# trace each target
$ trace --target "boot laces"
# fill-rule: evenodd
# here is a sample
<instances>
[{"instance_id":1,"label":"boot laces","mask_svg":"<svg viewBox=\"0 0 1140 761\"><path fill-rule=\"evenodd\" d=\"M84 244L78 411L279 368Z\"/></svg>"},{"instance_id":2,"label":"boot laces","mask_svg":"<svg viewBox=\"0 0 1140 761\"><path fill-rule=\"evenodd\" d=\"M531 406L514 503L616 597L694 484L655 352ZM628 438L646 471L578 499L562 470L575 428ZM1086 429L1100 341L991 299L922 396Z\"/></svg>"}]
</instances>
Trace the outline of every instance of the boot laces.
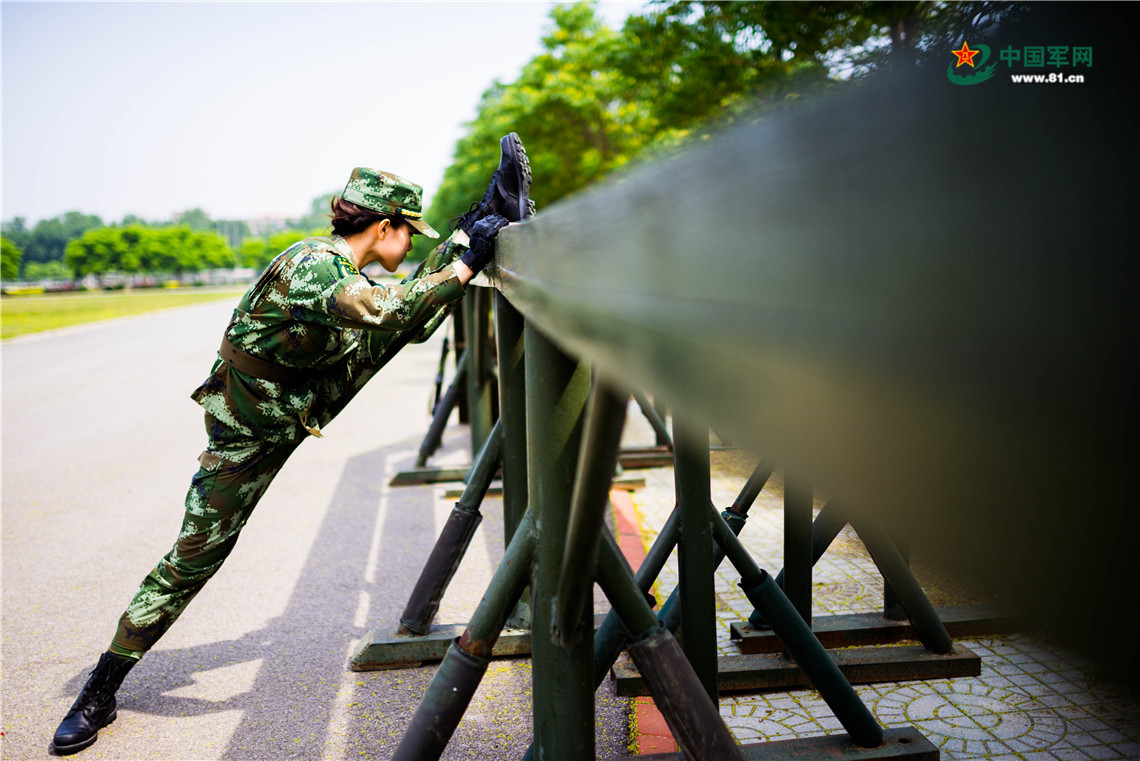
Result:
<instances>
[{"instance_id":1,"label":"boot laces","mask_svg":"<svg viewBox=\"0 0 1140 761\"><path fill-rule=\"evenodd\" d=\"M459 224L473 213L482 202L473 201L470 206L467 212L461 215L451 218L448 225L449 233L453 233Z\"/></svg>"},{"instance_id":2,"label":"boot laces","mask_svg":"<svg viewBox=\"0 0 1140 761\"><path fill-rule=\"evenodd\" d=\"M133 663L119 661L112 657L105 655L96 665L82 691L80 697L81 702L84 698L92 699L97 697L101 703L108 697L114 695Z\"/></svg>"},{"instance_id":3,"label":"boot laces","mask_svg":"<svg viewBox=\"0 0 1140 761\"><path fill-rule=\"evenodd\" d=\"M500 178L500 173L497 168L492 176L488 187L481 200L472 202L466 213L453 218L449 222L449 232L453 233L456 227L462 227L468 220L475 221L492 212L495 194Z\"/></svg>"}]
</instances>

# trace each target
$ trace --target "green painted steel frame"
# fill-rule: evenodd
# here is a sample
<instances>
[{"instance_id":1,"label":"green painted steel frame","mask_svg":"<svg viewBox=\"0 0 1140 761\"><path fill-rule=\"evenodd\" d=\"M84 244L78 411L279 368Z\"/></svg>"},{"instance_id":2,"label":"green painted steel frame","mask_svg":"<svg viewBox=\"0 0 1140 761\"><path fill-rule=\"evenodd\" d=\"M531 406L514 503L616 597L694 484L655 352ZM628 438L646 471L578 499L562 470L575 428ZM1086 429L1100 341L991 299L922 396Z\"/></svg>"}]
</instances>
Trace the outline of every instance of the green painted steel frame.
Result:
<instances>
[{"instance_id":1,"label":"green painted steel frame","mask_svg":"<svg viewBox=\"0 0 1140 761\"><path fill-rule=\"evenodd\" d=\"M716 628L715 575L712 534L708 514L711 504L710 465L708 428L685 419L679 412L674 414L673 438L675 461L674 469L676 498L681 520L681 530L678 545L678 585L680 612L684 633L682 647L702 686L714 705L718 704Z\"/></svg>"},{"instance_id":2,"label":"green painted steel frame","mask_svg":"<svg viewBox=\"0 0 1140 761\"><path fill-rule=\"evenodd\" d=\"M1055 615L1055 599L1095 594L1094 608L1113 607L1109 590L1140 579L1129 563L1127 538L1140 533L1140 514L1121 509L1140 450L1135 373L1123 367L1137 322L1135 213L1140 156L1121 100L1047 88L946 88L914 71L783 113L740 119L731 130L545 209L536 219L503 230L489 278L514 306L561 347L629 388L641 389L806 478L857 513L872 514L893 536L904 537L938 563L1007 593L1045 618L1132 663L1137 630ZM1039 579L1055 577L1055 546L1080 573L1047 593ZM976 124L1002 125L983 136L960 126L965 111ZM1085 503L1113 512L1111 522L1070 508ZM1058 210L1058 188L1070 188ZM1128 527L1105 534L1114 522Z\"/></svg>"},{"instance_id":3,"label":"green painted steel frame","mask_svg":"<svg viewBox=\"0 0 1140 761\"><path fill-rule=\"evenodd\" d=\"M567 648L557 644L553 630L555 610L583 427L583 415L590 387L589 367L570 358L529 322L524 330L526 360L526 417L529 502L537 520L538 546L531 588L532 632L533 707L536 759L595 757L594 722L593 649L588 637ZM588 628L590 618L582 614L574 628Z\"/></svg>"},{"instance_id":4,"label":"green painted steel frame","mask_svg":"<svg viewBox=\"0 0 1140 761\"><path fill-rule=\"evenodd\" d=\"M933 87L920 69L907 77L869 83L834 99L763 119L744 119L720 137L545 210L542 216L502 232L497 263L486 274L526 320L529 494L540 527L533 588L535 609L535 717L537 756L592 757L592 657L579 645L563 650L549 636L568 511L584 390L571 354L626 387L644 389L697 421L769 455L849 505L856 521L872 513L893 533L914 535L943 559L968 558L973 570L1055 613L1055 600L1083 597L1094 610L1111 588L1128 588L1138 569L1122 560L1139 524L1136 512L1068 514L1073 503L1113 507L1129 492L1138 446L1135 376L1119 359L1131 355L1136 314L1135 181L1140 169L1126 98L1092 99L1093 88L1002 89ZM1126 656L1138 630L1075 617L1063 622L1095 635L1106 654ZM749 592L798 626L797 647L813 639L805 623L763 572ZM1056 574L1052 546L1060 540L1078 574ZM1002 126L982 138L961 124L966 111L974 122ZM1000 193L1000 203L970 201L975 188ZM1058 161L1058 145L1081 148L1078 158ZM1057 213L1057 188L1081 189L1064 197L1063 213ZM970 500L961 499L964 474L969 474ZM731 556L739 549L718 524Z\"/></svg>"},{"instance_id":5,"label":"green painted steel frame","mask_svg":"<svg viewBox=\"0 0 1140 761\"><path fill-rule=\"evenodd\" d=\"M471 452L475 453L482 449L494 423L495 405L491 365L492 359L489 349L490 292L481 288L472 288L463 300L464 326L466 333L466 353L468 357L468 370L466 374L466 385L470 419Z\"/></svg>"}]
</instances>

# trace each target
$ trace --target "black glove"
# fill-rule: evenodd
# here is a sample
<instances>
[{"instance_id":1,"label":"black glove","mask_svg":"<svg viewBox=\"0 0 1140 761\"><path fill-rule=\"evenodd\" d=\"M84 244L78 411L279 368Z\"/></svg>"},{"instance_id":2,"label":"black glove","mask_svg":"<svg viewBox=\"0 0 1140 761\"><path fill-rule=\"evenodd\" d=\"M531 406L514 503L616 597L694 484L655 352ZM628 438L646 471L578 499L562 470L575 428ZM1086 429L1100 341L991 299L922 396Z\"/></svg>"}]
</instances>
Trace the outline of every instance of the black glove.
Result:
<instances>
[{"instance_id":1,"label":"black glove","mask_svg":"<svg viewBox=\"0 0 1140 761\"><path fill-rule=\"evenodd\" d=\"M469 236L470 240L468 251L464 253L461 259L474 273L478 273L492 260L494 253L494 239L500 229L508 225L508 220L501 215L491 214L473 223Z\"/></svg>"}]
</instances>

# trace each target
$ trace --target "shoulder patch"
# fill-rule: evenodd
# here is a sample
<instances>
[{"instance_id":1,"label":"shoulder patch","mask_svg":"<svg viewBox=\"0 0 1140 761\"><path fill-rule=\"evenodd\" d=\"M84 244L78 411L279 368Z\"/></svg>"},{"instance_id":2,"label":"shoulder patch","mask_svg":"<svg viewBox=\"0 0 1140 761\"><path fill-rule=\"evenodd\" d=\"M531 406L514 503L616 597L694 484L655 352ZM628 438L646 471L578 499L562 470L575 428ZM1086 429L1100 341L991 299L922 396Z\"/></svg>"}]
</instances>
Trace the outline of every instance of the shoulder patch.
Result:
<instances>
[{"instance_id":1,"label":"shoulder patch","mask_svg":"<svg viewBox=\"0 0 1140 761\"><path fill-rule=\"evenodd\" d=\"M339 279L360 274L356 267L348 260L342 256L338 255L334 257L334 262Z\"/></svg>"}]
</instances>

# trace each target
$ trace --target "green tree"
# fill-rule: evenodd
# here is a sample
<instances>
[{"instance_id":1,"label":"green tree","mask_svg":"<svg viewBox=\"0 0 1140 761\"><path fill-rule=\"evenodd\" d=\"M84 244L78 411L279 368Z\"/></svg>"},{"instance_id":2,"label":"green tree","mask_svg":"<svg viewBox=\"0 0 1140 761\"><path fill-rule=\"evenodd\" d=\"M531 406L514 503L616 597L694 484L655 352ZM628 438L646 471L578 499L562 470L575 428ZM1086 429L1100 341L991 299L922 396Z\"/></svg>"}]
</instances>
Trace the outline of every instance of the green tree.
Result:
<instances>
[{"instance_id":1,"label":"green tree","mask_svg":"<svg viewBox=\"0 0 1140 761\"><path fill-rule=\"evenodd\" d=\"M644 15L628 18L612 64L624 77L628 87L624 97L646 104L658 129L685 131L744 102L778 103L827 84L830 70L823 59L833 51L864 43L877 29L862 12L862 3L700 2L659 2Z\"/></svg>"},{"instance_id":2,"label":"green tree","mask_svg":"<svg viewBox=\"0 0 1140 761\"><path fill-rule=\"evenodd\" d=\"M640 15L630 16L617 34L600 22L590 2L555 6L540 54L526 64L516 82L494 84L484 95L474 120L468 124L428 212L436 223L459 215L482 194L491 168L496 164L498 137L513 130L525 139L535 181L532 195L538 204L551 203L634 161L639 161L755 109L757 104L776 109L824 89L850 86L849 81L876 69L901 63L913 65L925 47L934 47L964 25L974 29L1008 13L1009 4L989 2L946 3L924 2L689 2L658 0ZM432 243L420 240L412 255L420 259Z\"/></svg>"},{"instance_id":3,"label":"green tree","mask_svg":"<svg viewBox=\"0 0 1140 761\"><path fill-rule=\"evenodd\" d=\"M22 252L18 246L14 243L6 236L0 236L0 280L9 281L15 280L19 277L20 267L20 263L22 256Z\"/></svg>"},{"instance_id":4,"label":"green tree","mask_svg":"<svg viewBox=\"0 0 1140 761\"><path fill-rule=\"evenodd\" d=\"M66 256L67 264L77 278L90 274L101 276L111 272L134 273L138 272L183 274L202 270L233 266L233 254L222 238L213 232L195 231L183 226L156 229L132 225L119 228L102 228L90 231L69 244Z\"/></svg>"},{"instance_id":5,"label":"green tree","mask_svg":"<svg viewBox=\"0 0 1140 761\"><path fill-rule=\"evenodd\" d=\"M305 237L324 235L327 229L327 227L314 229L307 232L292 230L282 231L263 238L249 239L242 246L238 253L240 266L251 268L259 271L264 269L278 254Z\"/></svg>"},{"instance_id":6,"label":"green tree","mask_svg":"<svg viewBox=\"0 0 1140 761\"><path fill-rule=\"evenodd\" d=\"M162 254L160 271L171 271L180 275L186 272L196 272L201 270L233 266L234 257L232 252L221 237L212 232L198 232L182 226L154 230L158 238L152 243Z\"/></svg>"},{"instance_id":7,"label":"green tree","mask_svg":"<svg viewBox=\"0 0 1140 761\"><path fill-rule=\"evenodd\" d=\"M125 245L122 239L122 229L114 228L98 228L87 232L78 238L69 242L66 248L65 259L67 265L77 280L89 274L99 277L117 269Z\"/></svg>"},{"instance_id":8,"label":"green tree","mask_svg":"<svg viewBox=\"0 0 1140 761\"><path fill-rule=\"evenodd\" d=\"M191 209L176 213L172 216L176 225L186 227L192 230L201 231L210 231L215 229L215 223L205 211L198 207Z\"/></svg>"},{"instance_id":9,"label":"green tree","mask_svg":"<svg viewBox=\"0 0 1140 761\"><path fill-rule=\"evenodd\" d=\"M0 227L0 233L3 237L7 238L17 247L22 251L26 246L31 234L24 217L16 217L11 220L4 221Z\"/></svg>"},{"instance_id":10,"label":"green tree","mask_svg":"<svg viewBox=\"0 0 1140 761\"><path fill-rule=\"evenodd\" d=\"M62 260L67 246L73 240L77 239L89 230L102 227L104 222L97 216L84 214L74 211L52 218L41 220L29 231L26 240L21 247L24 253L23 266L30 262L44 262Z\"/></svg>"},{"instance_id":11,"label":"green tree","mask_svg":"<svg viewBox=\"0 0 1140 761\"><path fill-rule=\"evenodd\" d=\"M237 251L240 247L252 234L248 224L244 221L240 220L229 220L222 219L215 220L213 230L226 241L227 245L233 250Z\"/></svg>"},{"instance_id":12,"label":"green tree","mask_svg":"<svg viewBox=\"0 0 1140 761\"><path fill-rule=\"evenodd\" d=\"M68 267L63 260L59 260L45 263L35 262L30 263L25 267L24 277L29 280L65 280L70 279L72 274Z\"/></svg>"},{"instance_id":13,"label":"green tree","mask_svg":"<svg viewBox=\"0 0 1140 761\"><path fill-rule=\"evenodd\" d=\"M466 212L469 204L483 196L492 169L498 162L500 137L511 131L519 132L526 144L533 175L539 179L532 194L538 204L548 204L599 179L641 151L654 128L643 105L622 97L626 87L623 77L606 64L616 57L621 38L598 18L591 3L555 6L551 12L551 24L542 40L543 51L524 66L519 78L511 84L495 83L482 97L475 120L468 124L467 134L457 142L454 159L432 201L428 217L438 223ZM421 259L435 242L419 239L412 256Z\"/></svg>"},{"instance_id":14,"label":"green tree","mask_svg":"<svg viewBox=\"0 0 1140 761\"><path fill-rule=\"evenodd\" d=\"M779 104L829 83L828 58L886 34L884 24L860 3L694 2L656 2L645 14L629 17L619 34L600 21L591 2L554 6L541 53L525 65L518 79L510 84L496 83L485 93L432 202L428 215L436 222L459 215L483 193L491 169L497 162L499 136L515 130L525 139L535 184L532 195L538 204L549 204L652 152L675 144L693 131L758 101ZM919 3L895 3L900 9L875 11L884 19ZM419 240L412 256L423 257L432 242Z\"/></svg>"},{"instance_id":15,"label":"green tree","mask_svg":"<svg viewBox=\"0 0 1140 761\"><path fill-rule=\"evenodd\" d=\"M195 208L173 214L174 226L185 227L197 232L214 232L224 239L231 248L236 250L251 234L248 224L242 220L212 219L202 208Z\"/></svg>"}]
</instances>

